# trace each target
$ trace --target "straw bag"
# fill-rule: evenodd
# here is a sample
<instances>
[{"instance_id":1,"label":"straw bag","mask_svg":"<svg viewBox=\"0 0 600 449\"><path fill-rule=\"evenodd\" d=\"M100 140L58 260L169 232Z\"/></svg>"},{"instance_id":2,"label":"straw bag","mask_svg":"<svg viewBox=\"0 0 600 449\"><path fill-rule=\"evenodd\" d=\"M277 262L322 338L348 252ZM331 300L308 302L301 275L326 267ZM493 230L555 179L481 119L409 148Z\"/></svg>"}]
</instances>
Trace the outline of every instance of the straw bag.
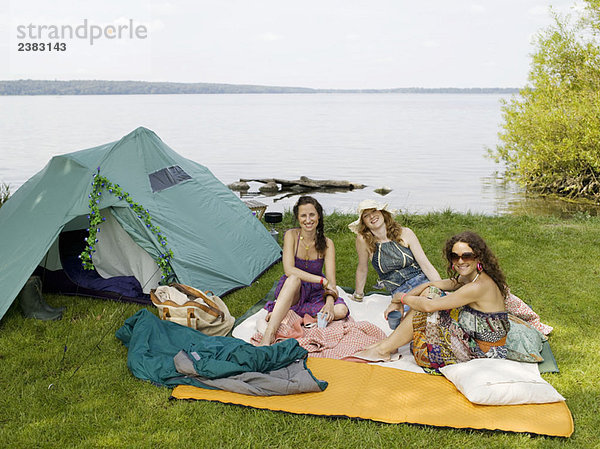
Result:
<instances>
[{"instance_id":1,"label":"straw bag","mask_svg":"<svg viewBox=\"0 0 600 449\"><path fill-rule=\"evenodd\" d=\"M152 290L150 294L153 304L158 308L160 319L170 321L196 329L207 335L216 336L226 336L232 328L235 320L231 315L225 303L217 296L208 291L202 292L192 287L183 284L173 283L168 286L162 286ZM177 302L170 298L178 298ZM181 298L184 298L182 303Z\"/></svg>"}]
</instances>

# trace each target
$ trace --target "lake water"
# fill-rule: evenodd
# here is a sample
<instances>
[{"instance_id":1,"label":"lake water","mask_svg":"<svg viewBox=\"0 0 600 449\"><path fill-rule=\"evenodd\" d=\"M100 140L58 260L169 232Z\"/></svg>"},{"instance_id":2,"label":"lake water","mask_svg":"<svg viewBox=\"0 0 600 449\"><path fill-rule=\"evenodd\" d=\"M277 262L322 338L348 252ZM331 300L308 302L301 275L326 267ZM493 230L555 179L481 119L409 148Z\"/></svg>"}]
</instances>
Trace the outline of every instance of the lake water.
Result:
<instances>
[{"instance_id":1,"label":"lake water","mask_svg":"<svg viewBox=\"0 0 600 449\"><path fill-rule=\"evenodd\" d=\"M206 166L225 184L244 178L277 178L296 179L302 176L318 179L347 180L368 185L365 189L339 193L314 193L327 211L352 212L364 198L382 199L393 207L408 212L422 213L447 209L493 215L535 210L539 213L569 213L574 207L562 203L528 198L514 185L503 183L498 174L503 168L486 157L487 149L495 147L501 119L500 95L448 94L262 94L255 95L39 96L0 97L0 182L8 183L13 192L48 162L52 156L95 146L117 140L139 126L150 128L175 151ZM281 211L291 208L297 196L252 197L268 205L268 211ZM382 185L393 190L383 198L373 191ZM251 183L251 191L258 192L259 183Z\"/></svg>"}]
</instances>

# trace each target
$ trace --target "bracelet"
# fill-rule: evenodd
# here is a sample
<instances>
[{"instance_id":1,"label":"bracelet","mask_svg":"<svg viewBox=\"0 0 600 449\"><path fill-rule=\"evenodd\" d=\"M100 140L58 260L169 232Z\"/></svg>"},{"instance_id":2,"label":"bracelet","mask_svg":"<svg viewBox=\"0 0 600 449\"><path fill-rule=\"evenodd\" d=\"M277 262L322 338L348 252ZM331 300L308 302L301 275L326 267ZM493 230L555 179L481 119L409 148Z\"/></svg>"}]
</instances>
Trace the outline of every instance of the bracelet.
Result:
<instances>
[{"instance_id":1,"label":"bracelet","mask_svg":"<svg viewBox=\"0 0 600 449\"><path fill-rule=\"evenodd\" d=\"M320 280L320 285L323 285L324 281L324 277L321 277Z\"/></svg>"},{"instance_id":2,"label":"bracelet","mask_svg":"<svg viewBox=\"0 0 600 449\"><path fill-rule=\"evenodd\" d=\"M323 300L326 300L327 296L332 296L334 300L334 301L338 299L338 295L339 296L337 291L331 289L325 288L323 294Z\"/></svg>"},{"instance_id":3,"label":"bracelet","mask_svg":"<svg viewBox=\"0 0 600 449\"><path fill-rule=\"evenodd\" d=\"M404 298L407 294L408 293L403 293L400 298L400 302L403 304L404 304L403 300Z\"/></svg>"}]
</instances>

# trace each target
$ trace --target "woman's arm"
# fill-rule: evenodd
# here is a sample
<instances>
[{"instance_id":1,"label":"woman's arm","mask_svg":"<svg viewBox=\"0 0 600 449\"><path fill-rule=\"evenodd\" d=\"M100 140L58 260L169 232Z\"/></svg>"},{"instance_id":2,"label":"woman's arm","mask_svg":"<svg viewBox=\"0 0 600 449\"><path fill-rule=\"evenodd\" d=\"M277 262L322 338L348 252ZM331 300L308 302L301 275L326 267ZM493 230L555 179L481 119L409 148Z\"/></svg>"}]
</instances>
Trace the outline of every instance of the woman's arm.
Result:
<instances>
[{"instance_id":1,"label":"woman's arm","mask_svg":"<svg viewBox=\"0 0 600 449\"><path fill-rule=\"evenodd\" d=\"M325 256L325 272L326 278L328 282L326 286L329 289L333 290L337 290L336 281L336 275L335 252L335 248L332 240L326 237L327 245Z\"/></svg>"},{"instance_id":2,"label":"woman's arm","mask_svg":"<svg viewBox=\"0 0 600 449\"><path fill-rule=\"evenodd\" d=\"M441 280L441 277L433 265L431 264L423 250L419 241L415 233L409 228L403 227L402 237L409 247L421 269L430 281L437 281Z\"/></svg>"},{"instance_id":3,"label":"woman's arm","mask_svg":"<svg viewBox=\"0 0 600 449\"><path fill-rule=\"evenodd\" d=\"M315 283L320 283L322 279L321 276L312 274L300 269L295 266L296 242L299 230L291 229L285 233L284 238L283 254L282 259L284 272L287 276L294 275L303 281Z\"/></svg>"},{"instance_id":4,"label":"woman's arm","mask_svg":"<svg viewBox=\"0 0 600 449\"><path fill-rule=\"evenodd\" d=\"M337 297L337 290L335 274L335 248L333 242L327 237L327 247L325 255L325 272L327 280L328 280L327 289L335 291ZM324 296L324 304L320 311L325 313L327 321L330 322L335 318L334 305L336 297L329 294Z\"/></svg>"},{"instance_id":5,"label":"woman's arm","mask_svg":"<svg viewBox=\"0 0 600 449\"><path fill-rule=\"evenodd\" d=\"M357 235L355 244L358 257L358 264L356 269L355 284L355 293L360 295L364 295L364 289L366 282L368 271L369 254L368 247L364 239L361 235Z\"/></svg>"},{"instance_id":6,"label":"woman's arm","mask_svg":"<svg viewBox=\"0 0 600 449\"><path fill-rule=\"evenodd\" d=\"M458 289L454 292L434 300L421 296L417 296L407 295L401 298L403 303L408 305L415 310L427 313L442 310L448 310L476 302L481 298L484 293L485 286L481 284L469 284Z\"/></svg>"},{"instance_id":7,"label":"woman's arm","mask_svg":"<svg viewBox=\"0 0 600 449\"><path fill-rule=\"evenodd\" d=\"M414 288L407 292L405 296L418 296L422 294L428 287L433 286L438 288L444 291L453 291L460 287L463 284L459 284L456 280L452 279L445 279L442 280L424 283ZM392 297L392 302L397 303L401 303L400 299L403 294L401 293L397 293Z\"/></svg>"}]
</instances>

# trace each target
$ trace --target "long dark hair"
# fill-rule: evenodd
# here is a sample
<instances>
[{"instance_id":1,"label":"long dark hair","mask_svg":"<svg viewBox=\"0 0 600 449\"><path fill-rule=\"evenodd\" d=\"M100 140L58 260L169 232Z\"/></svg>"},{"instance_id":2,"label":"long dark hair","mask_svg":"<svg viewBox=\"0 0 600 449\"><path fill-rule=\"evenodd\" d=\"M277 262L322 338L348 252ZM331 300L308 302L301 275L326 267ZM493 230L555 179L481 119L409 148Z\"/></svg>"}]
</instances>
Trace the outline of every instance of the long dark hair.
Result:
<instances>
[{"instance_id":1,"label":"long dark hair","mask_svg":"<svg viewBox=\"0 0 600 449\"><path fill-rule=\"evenodd\" d=\"M300 206L310 204L314 206L317 212L319 219L318 224L316 228L316 232L315 247L317 251L321 256L326 252L327 244L326 239L324 233L324 220L323 209L320 203L314 198L310 196L301 196L296 203L293 208L293 213L297 222L298 220L298 211Z\"/></svg>"},{"instance_id":2,"label":"long dark hair","mask_svg":"<svg viewBox=\"0 0 600 449\"><path fill-rule=\"evenodd\" d=\"M450 277L456 279L458 277L452 266L451 255L454 244L458 242L463 242L469 245L483 266L483 271L491 277L498 287L503 296L506 298L508 294L508 288L506 284L505 276L500 268L496 257L483 239L477 233L470 231L465 231L450 238L445 245L444 254L448 262L447 271Z\"/></svg>"}]
</instances>

